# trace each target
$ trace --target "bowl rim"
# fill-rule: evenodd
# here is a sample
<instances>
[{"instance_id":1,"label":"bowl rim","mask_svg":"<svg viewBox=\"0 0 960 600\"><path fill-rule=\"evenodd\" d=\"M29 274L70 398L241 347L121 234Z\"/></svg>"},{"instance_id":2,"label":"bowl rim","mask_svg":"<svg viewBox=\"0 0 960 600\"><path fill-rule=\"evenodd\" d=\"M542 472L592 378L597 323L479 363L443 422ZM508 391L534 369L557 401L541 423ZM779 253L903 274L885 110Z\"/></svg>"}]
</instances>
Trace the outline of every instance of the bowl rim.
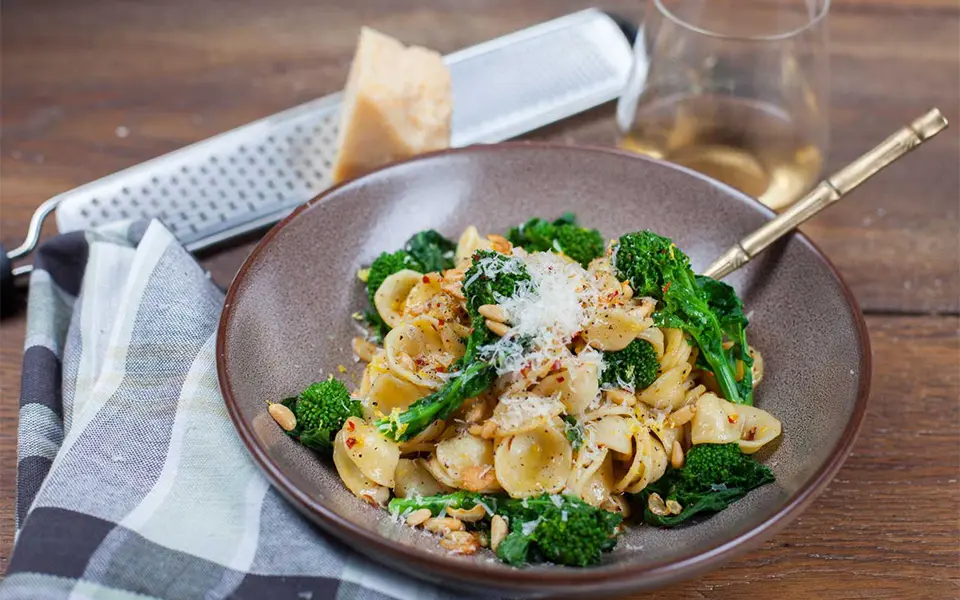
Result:
<instances>
[{"instance_id":1,"label":"bowl rim","mask_svg":"<svg viewBox=\"0 0 960 600\"><path fill-rule=\"evenodd\" d=\"M629 567L560 568L552 570L511 569L477 562L440 559L435 555L389 540L374 532L353 524L308 495L291 482L256 440L252 427L242 417L226 368L227 332L235 307L238 291L245 281L251 267L277 234L311 207L326 200L348 186L362 184L368 178L410 163L453 155L510 151L550 151L595 153L657 164L684 173L743 200L770 219L776 214L757 200L727 185L688 168L610 147L535 141L514 141L440 150L393 163L361 177L335 185L299 206L264 235L240 267L227 292L216 335L216 361L219 386L230 418L244 446L273 486L313 522L376 560L406 566L409 573L420 572L423 577L455 581L521 591L550 590L574 594L586 589L628 591L632 589L651 588L708 570L761 543L791 521L822 492L839 470L854 445L863 422L872 378L872 353L867 327L858 301L836 267L816 244L798 229L793 235L823 263L836 281L851 311L861 351L860 378L855 405L843 432L828 458L802 486L768 519L731 539L681 556Z\"/></svg>"}]
</instances>

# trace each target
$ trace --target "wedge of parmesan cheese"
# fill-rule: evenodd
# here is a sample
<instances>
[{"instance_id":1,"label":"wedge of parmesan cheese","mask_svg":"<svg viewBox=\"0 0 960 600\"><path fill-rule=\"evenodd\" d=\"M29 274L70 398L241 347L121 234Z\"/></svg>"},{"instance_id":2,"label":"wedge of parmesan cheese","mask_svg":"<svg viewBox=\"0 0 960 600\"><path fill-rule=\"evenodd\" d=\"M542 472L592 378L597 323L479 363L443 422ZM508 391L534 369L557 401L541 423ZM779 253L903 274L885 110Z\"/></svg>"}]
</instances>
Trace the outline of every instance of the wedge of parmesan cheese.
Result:
<instances>
[{"instance_id":1,"label":"wedge of parmesan cheese","mask_svg":"<svg viewBox=\"0 0 960 600\"><path fill-rule=\"evenodd\" d=\"M349 73L341 109L338 151L333 167L333 182L337 183L362 175L386 164L422 153L449 147L452 109L452 93L450 75L439 54L429 49L413 46L407 47L395 39L364 26L361 30L357 49Z\"/></svg>"}]
</instances>

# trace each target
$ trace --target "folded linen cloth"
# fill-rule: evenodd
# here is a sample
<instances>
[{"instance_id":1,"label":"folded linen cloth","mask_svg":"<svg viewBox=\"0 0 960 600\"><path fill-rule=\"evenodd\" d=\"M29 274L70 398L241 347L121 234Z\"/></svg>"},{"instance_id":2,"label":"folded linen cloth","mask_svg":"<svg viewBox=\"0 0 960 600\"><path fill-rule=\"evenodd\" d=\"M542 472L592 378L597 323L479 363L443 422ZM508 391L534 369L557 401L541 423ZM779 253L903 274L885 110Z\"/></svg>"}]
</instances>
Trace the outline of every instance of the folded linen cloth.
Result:
<instances>
[{"instance_id":1,"label":"folded linen cloth","mask_svg":"<svg viewBox=\"0 0 960 600\"><path fill-rule=\"evenodd\" d=\"M116 224L93 232L65 234L50 240L38 252L30 286L18 437L17 542L0 591L0 599L120 598L268 598L373 600L382 598L439 599L465 597L404 576L370 561L319 531L287 504L256 469L231 425L217 384L214 338L224 295L160 222Z\"/></svg>"}]
</instances>

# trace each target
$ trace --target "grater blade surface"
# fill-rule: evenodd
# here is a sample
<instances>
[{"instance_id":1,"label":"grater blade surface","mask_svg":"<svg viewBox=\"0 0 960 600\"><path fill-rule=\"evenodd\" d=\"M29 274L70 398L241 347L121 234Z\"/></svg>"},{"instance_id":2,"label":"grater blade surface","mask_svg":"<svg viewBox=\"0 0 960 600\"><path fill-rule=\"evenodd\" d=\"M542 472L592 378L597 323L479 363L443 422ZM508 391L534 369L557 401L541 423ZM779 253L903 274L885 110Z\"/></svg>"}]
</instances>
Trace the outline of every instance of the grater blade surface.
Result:
<instances>
[{"instance_id":1,"label":"grater blade surface","mask_svg":"<svg viewBox=\"0 0 960 600\"><path fill-rule=\"evenodd\" d=\"M229 131L60 194L56 215L59 231L84 230L118 220L159 218L188 250L200 249L276 222L298 206L330 186L341 94L337 92ZM612 19L598 10L590 9L546 22L445 56L451 72L454 102L451 145L455 147L503 141L617 98L625 84L632 59L631 46Z\"/></svg>"}]
</instances>

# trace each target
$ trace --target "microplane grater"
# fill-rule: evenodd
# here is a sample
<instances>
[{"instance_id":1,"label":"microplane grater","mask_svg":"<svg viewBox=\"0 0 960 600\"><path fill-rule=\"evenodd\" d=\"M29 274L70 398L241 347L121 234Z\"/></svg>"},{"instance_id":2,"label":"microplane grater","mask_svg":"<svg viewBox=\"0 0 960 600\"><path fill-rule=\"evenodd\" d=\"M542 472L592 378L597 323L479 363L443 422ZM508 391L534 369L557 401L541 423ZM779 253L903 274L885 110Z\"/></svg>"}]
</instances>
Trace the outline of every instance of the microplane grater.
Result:
<instances>
[{"instance_id":1,"label":"microplane grater","mask_svg":"<svg viewBox=\"0 0 960 600\"><path fill-rule=\"evenodd\" d=\"M341 95L337 93L312 101L113 174L60 195L56 215L60 232L87 229L120 219L159 218L189 250L199 249L276 221L329 186ZM616 98L625 83L632 59L630 45L613 19L592 8L551 21L445 56L451 72L454 101L451 146L502 141Z\"/></svg>"}]
</instances>

